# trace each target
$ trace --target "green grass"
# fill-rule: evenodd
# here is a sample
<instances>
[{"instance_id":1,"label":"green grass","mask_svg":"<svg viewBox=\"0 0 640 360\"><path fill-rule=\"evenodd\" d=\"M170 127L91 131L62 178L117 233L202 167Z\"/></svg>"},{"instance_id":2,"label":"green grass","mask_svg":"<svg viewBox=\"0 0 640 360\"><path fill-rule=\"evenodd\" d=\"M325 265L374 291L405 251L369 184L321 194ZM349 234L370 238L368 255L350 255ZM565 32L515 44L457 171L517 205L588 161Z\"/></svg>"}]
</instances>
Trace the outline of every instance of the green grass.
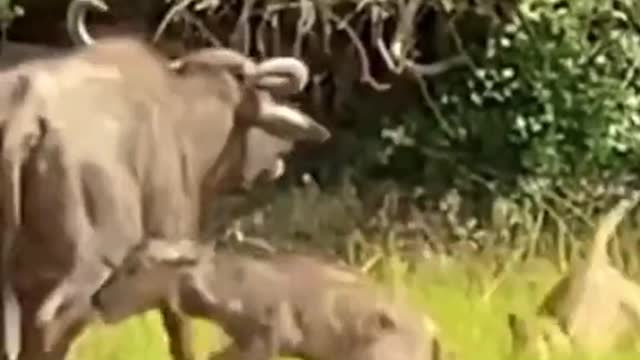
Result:
<instances>
[{"instance_id":1,"label":"green grass","mask_svg":"<svg viewBox=\"0 0 640 360\"><path fill-rule=\"evenodd\" d=\"M482 263L463 266L458 264L448 265L421 265L410 275L402 276L403 270L389 265L381 273L392 276L379 276L383 279L400 279L402 286L412 305L431 315L441 328L445 346L456 354L456 359L471 360L490 360L509 359L510 338L506 325L506 312L515 312L522 315L531 315L544 294L558 277L558 273L547 261L537 261L528 265L518 265L499 280L483 275ZM169 359L165 335L160 326L160 320L157 312L150 312L113 326L97 324L87 329L74 344L70 355L72 360L106 360L133 359L138 360L151 359L156 360ZM209 352L223 346L228 340L220 330L210 323L194 320L195 333L194 344L199 359L205 359ZM619 352L596 358L614 360L637 359L639 354L630 352ZM568 357L552 357L559 360L594 358L578 354Z\"/></svg>"}]
</instances>

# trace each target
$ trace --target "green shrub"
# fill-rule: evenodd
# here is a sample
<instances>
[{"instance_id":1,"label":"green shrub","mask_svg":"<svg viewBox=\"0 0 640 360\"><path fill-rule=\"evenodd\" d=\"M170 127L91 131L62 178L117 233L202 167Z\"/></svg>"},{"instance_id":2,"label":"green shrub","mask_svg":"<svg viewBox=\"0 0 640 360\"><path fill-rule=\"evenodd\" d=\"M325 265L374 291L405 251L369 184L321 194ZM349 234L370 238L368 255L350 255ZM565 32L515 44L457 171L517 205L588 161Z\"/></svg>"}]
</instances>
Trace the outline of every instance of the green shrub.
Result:
<instances>
[{"instance_id":1,"label":"green shrub","mask_svg":"<svg viewBox=\"0 0 640 360\"><path fill-rule=\"evenodd\" d=\"M640 95L637 79L640 60L640 37L636 13L628 1L594 0L567 1L557 0L522 0L515 22L504 25L490 41L482 60L478 61L472 72L463 71L435 81L438 93L436 103L441 116L436 117L433 111L412 108L385 130L389 154L396 157L391 165L416 156L424 158L424 163L457 163L452 168L459 169L462 164L475 172L489 176L533 174L557 177L617 173L635 167L640 155ZM434 149L448 152L449 158L436 156Z\"/></svg>"}]
</instances>

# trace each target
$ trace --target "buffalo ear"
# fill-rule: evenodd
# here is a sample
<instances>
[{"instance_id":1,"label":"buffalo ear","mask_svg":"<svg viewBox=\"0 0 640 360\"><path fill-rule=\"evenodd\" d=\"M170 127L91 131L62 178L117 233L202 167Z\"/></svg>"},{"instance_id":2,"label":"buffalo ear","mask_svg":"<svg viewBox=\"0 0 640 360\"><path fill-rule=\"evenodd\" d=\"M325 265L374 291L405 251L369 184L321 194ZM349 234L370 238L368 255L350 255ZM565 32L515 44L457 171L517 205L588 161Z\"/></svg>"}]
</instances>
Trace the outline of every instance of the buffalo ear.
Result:
<instances>
[{"instance_id":1,"label":"buffalo ear","mask_svg":"<svg viewBox=\"0 0 640 360\"><path fill-rule=\"evenodd\" d=\"M258 91L258 104L257 125L266 131L276 136L293 141L306 140L317 142L323 142L329 139L331 135L328 129L323 126L301 111L290 106L277 104L269 94L263 91Z\"/></svg>"}]
</instances>

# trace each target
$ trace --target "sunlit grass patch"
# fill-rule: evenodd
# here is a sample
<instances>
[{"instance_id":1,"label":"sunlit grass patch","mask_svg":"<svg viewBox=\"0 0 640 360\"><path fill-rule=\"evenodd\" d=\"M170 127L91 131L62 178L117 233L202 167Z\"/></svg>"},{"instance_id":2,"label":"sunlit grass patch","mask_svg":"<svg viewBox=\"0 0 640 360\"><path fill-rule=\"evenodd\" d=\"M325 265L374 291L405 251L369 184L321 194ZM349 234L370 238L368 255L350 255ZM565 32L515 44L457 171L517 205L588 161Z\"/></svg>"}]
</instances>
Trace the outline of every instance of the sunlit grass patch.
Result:
<instances>
[{"instance_id":1,"label":"sunlit grass patch","mask_svg":"<svg viewBox=\"0 0 640 360\"><path fill-rule=\"evenodd\" d=\"M170 359L166 335L162 327L161 318L158 311L150 311L144 314L134 317L115 325L107 325L99 323L93 324L78 338L71 351L70 356L71 360L99 359L106 360L134 359L139 360L151 359L155 360ZM196 319L191 324L194 331L193 345L199 359L206 359L208 354L212 351L222 348L229 340L223 332L215 325L207 321Z\"/></svg>"}]
</instances>

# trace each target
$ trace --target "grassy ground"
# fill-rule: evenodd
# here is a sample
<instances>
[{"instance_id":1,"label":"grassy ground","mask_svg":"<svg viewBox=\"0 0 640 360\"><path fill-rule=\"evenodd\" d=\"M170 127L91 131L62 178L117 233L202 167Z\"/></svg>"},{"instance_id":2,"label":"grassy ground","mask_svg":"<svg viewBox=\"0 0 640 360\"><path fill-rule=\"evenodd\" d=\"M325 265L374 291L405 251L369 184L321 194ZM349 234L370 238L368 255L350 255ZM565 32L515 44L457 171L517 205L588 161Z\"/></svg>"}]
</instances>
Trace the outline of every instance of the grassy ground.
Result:
<instances>
[{"instance_id":1,"label":"grassy ground","mask_svg":"<svg viewBox=\"0 0 640 360\"><path fill-rule=\"evenodd\" d=\"M509 359L510 338L506 325L506 314L511 310L523 315L531 314L545 292L559 276L556 270L547 261L536 261L513 269L498 278L482 275L488 273L481 263L463 265L455 264L443 265L423 264L411 275L392 276L403 271L390 271L398 268L390 265L383 266L380 278L391 285L401 283L401 289L406 290L412 304L432 315L442 328L445 345L456 353L456 359L490 360ZM151 359L155 360L168 359L165 334L160 330L158 313L150 312L114 326L94 325L83 334L73 346L71 358L84 360ZM208 352L218 348L228 341L218 328L201 321L194 321L197 335L193 342L200 359L205 359ZM638 353L621 352L596 358L621 360L638 358ZM584 359L588 357L576 355L566 356L553 359Z\"/></svg>"}]
</instances>

